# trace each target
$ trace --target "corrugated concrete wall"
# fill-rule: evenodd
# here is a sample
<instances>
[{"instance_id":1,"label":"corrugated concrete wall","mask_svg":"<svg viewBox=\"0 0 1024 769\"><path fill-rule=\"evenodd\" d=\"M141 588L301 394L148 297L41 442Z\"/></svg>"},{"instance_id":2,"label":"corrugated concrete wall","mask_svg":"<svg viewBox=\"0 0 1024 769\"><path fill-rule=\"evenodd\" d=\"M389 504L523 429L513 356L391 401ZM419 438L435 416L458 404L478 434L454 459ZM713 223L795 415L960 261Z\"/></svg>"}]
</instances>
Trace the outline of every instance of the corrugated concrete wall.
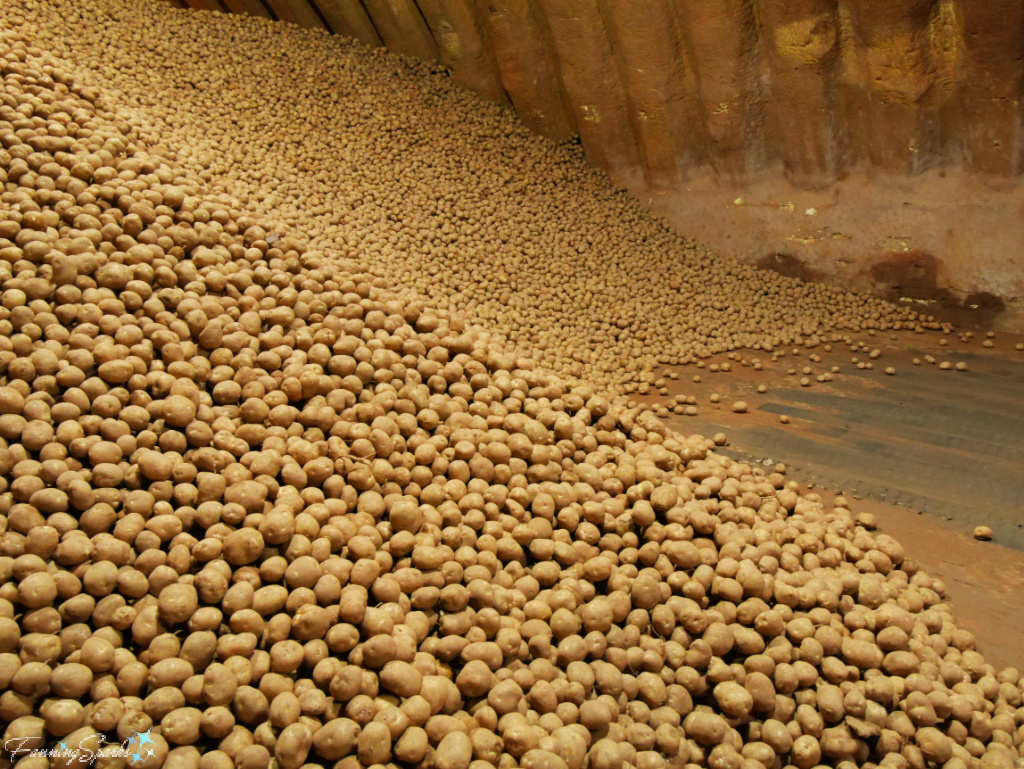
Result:
<instances>
[{"instance_id":1,"label":"corrugated concrete wall","mask_svg":"<svg viewBox=\"0 0 1024 769\"><path fill-rule=\"evenodd\" d=\"M196 8L252 13L317 27L449 67L455 82L487 99L513 107L526 125L553 140L578 135L590 161L622 182L681 231L722 252L792 274L830 281L928 307L979 310L984 322L1007 317L1004 326L1024 330L1024 200L1018 181L1024 169L1024 128L1021 93L1024 86L1024 3L1019 0L170 0Z\"/></svg>"},{"instance_id":2,"label":"corrugated concrete wall","mask_svg":"<svg viewBox=\"0 0 1024 769\"><path fill-rule=\"evenodd\" d=\"M173 0L196 8L255 14L328 30L449 67L456 83L494 101L511 103L527 125L554 139L578 134L591 161L608 172L640 174L650 185L675 187L696 168L709 168L724 179L748 179L779 170L800 185L825 185L862 166L901 176L951 164L993 175L1020 175L1024 143L1020 95L1024 81L1024 4L1016 0L433 0Z\"/></svg>"}]
</instances>

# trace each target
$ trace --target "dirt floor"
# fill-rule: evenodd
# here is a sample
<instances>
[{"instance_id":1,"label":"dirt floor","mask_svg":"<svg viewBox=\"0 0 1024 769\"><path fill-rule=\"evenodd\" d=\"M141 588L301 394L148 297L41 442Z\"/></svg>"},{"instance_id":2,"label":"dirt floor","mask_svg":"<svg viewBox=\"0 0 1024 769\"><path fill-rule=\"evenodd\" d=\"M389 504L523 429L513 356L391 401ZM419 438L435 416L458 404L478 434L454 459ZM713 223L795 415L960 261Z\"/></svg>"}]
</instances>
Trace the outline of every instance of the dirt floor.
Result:
<instances>
[{"instance_id":1,"label":"dirt floor","mask_svg":"<svg viewBox=\"0 0 1024 769\"><path fill-rule=\"evenodd\" d=\"M842 492L855 510L875 512L881 530L896 537L928 572L943 579L957 616L977 635L979 647L994 664L1024 668L1024 348L1024 336L953 333L919 335L858 334L847 341L832 342L830 350L801 348L721 356L703 361L704 366L669 367L663 385L666 392L636 397L641 401L674 405L677 396L689 396L697 415L670 415L668 425L684 433L727 434L729 444L721 450L733 457L772 466L784 458L789 476L826 498ZM978 524L993 528L993 542L976 541L971 534ZM732 413L736 400L746 401L748 413Z\"/></svg>"},{"instance_id":2,"label":"dirt floor","mask_svg":"<svg viewBox=\"0 0 1024 769\"><path fill-rule=\"evenodd\" d=\"M641 201L682 233L717 252L788 274L918 304L928 312L955 310L982 316L984 321L1005 332L1024 333L1024 279L1019 244L1024 236L1024 187L974 174L935 169L903 178L883 178L871 173L853 172L845 179L820 189L804 189L776 175L757 182L731 187L714 178L696 175L676 190L652 190L631 179L625 182Z\"/></svg>"}]
</instances>

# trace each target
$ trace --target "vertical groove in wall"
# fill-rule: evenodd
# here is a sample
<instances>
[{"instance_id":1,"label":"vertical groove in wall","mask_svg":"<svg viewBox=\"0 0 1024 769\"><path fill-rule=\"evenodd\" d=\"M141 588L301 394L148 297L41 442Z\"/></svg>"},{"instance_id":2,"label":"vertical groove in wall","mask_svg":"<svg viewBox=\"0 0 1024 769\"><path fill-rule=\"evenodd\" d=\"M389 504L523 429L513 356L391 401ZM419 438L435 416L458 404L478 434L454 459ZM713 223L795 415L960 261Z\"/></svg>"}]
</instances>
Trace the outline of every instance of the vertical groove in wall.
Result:
<instances>
[{"instance_id":1,"label":"vertical groove in wall","mask_svg":"<svg viewBox=\"0 0 1024 769\"><path fill-rule=\"evenodd\" d=\"M768 130L771 145L781 160L787 176L797 183L827 183L835 179L839 168L835 129L834 78L842 44L837 0L759 0L762 46L770 66L770 96L767 100Z\"/></svg>"},{"instance_id":2,"label":"vertical groove in wall","mask_svg":"<svg viewBox=\"0 0 1024 769\"><path fill-rule=\"evenodd\" d=\"M310 6L307 0L266 0L279 20L293 23L311 29L320 29L324 28L323 22Z\"/></svg>"},{"instance_id":3,"label":"vertical groove in wall","mask_svg":"<svg viewBox=\"0 0 1024 769\"><path fill-rule=\"evenodd\" d=\"M556 59L566 91L575 114L576 126L588 159L600 168L612 172L624 172L637 168L640 158L624 96L603 24L593 0L539 0L539 5L548 20Z\"/></svg>"},{"instance_id":4,"label":"vertical groove in wall","mask_svg":"<svg viewBox=\"0 0 1024 769\"><path fill-rule=\"evenodd\" d=\"M529 128L549 138L560 141L568 138L575 132L575 126L562 98L562 86L553 56L528 0L476 0L480 24L492 46L502 84L519 116Z\"/></svg>"},{"instance_id":5,"label":"vertical groove in wall","mask_svg":"<svg viewBox=\"0 0 1024 769\"><path fill-rule=\"evenodd\" d=\"M509 97L502 84L500 73L491 44L479 17L478 9L474 0L442 0L442 5L448 17L452 19L457 30L464 30L460 36L463 57L472 57L477 63L481 76L488 84L487 98L497 103L507 106L511 104Z\"/></svg>"},{"instance_id":6,"label":"vertical groove in wall","mask_svg":"<svg viewBox=\"0 0 1024 769\"><path fill-rule=\"evenodd\" d=\"M437 49L437 62L451 71L453 62L457 59L457 48L449 42L454 33L441 8L440 0L414 0L418 10L426 25L433 39Z\"/></svg>"},{"instance_id":7,"label":"vertical groove in wall","mask_svg":"<svg viewBox=\"0 0 1024 769\"><path fill-rule=\"evenodd\" d=\"M579 128L576 122L576 117L564 81L564 75L560 68L555 49L551 28L540 0L526 0L526 6L538 32L540 42L546 52L554 73L554 81L562 108L572 128L572 133L578 137Z\"/></svg>"},{"instance_id":8,"label":"vertical groove in wall","mask_svg":"<svg viewBox=\"0 0 1024 769\"><path fill-rule=\"evenodd\" d=\"M269 0L258 0L263 6L266 12L273 21L278 21L279 19L269 3Z\"/></svg>"},{"instance_id":9,"label":"vertical groove in wall","mask_svg":"<svg viewBox=\"0 0 1024 769\"><path fill-rule=\"evenodd\" d=\"M501 84L499 72L491 50L484 40L474 4L469 0L417 0L419 8L437 44L439 62L450 70L454 82L461 88L474 91L487 100L504 105L509 105L509 99Z\"/></svg>"},{"instance_id":10,"label":"vertical groove in wall","mask_svg":"<svg viewBox=\"0 0 1024 769\"><path fill-rule=\"evenodd\" d=\"M965 160L970 170L1003 175L1021 174L1024 151L1021 141L1022 112L1021 105L1024 74L1024 5L1018 0L987 0L983 3L958 0L957 13L963 28L963 73L957 85L957 101L962 111L962 135L965 147Z\"/></svg>"},{"instance_id":11,"label":"vertical groove in wall","mask_svg":"<svg viewBox=\"0 0 1024 769\"><path fill-rule=\"evenodd\" d=\"M958 97L959 83L964 70L963 30L962 19L957 9L957 0L939 0L934 7L928 30L930 58L938 72L938 96L932 100L938 124L935 155L930 161L930 165L952 165L963 167L966 162L965 128L963 107Z\"/></svg>"},{"instance_id":12,"label":"vertical groove in wall","mask_svg":"<svg viewBox=\"0 0 1024 769\"><path fill-rule=\"evenodd\" d=\"M441 8L440 0L416 0L416 5L437 47L437 61L441 67L453 70L453 65L459 58L458 44L453 44L453 39L457 36L451 24L444 16L444 12Z\"/></svg>"},{"instance_id":13,"label":"vertical groove in wall","mask_svg":"<svg viewBox=\"0 0 1024 769\"><path fill-rule=\"evenodd\" d=\"M381 47L383 43L377 31L359 0L315 0L320 12L327 23L335 33L356 39L367 45Z\"/></svg>"},{"instance_id":14,"label":"vertical groove in wall","mask_svg":"<svg viewBox=\"0 0 1024 769\"><path fill-rule=\"evenodd\" d=\"M437 46L423 18L413 0L364 0L364 6L385 45L394 52L428 61L437 60Z\"/></svg>"},{"instance_id":15,"label":"vertical groove in wall","mask_svg":"<svg viewBox=\"0 0 1024 769\"><path fill-rule=\"evenodd\" d=\"M767 135L767 107L765 99L770 70L762 52L755 0L743 0L739 3L740 23L739 27L740 49L745 52L740 61L741 90L743 103L744 172L755 174L770 168L771 152Z\"/></svg>"},{"instance_id":16,"label":"vertical groove in wall","mask_svg":"<svg viewBox=\"0 0 1024 769\"><path fill-rule=\"evenodd\" d=\"M335 31L332 26L324 15L318 4L318 0L308 0L310 7L319 19L322 26L330 34L335 34Z\"/></svg>"},{"instance_id":17,"label":"vertical groove in wall","mask_svg":"<svg viewBox=\"0 0 1024 769\"><path fill-rule=\"evenodd\" d=\"M393 4L401 7L401 15L407 16L409 28L415 30L418 35L422 36L425 45L429 47L431 51L430 58L424 60L437 61L439 54L437 44L418 5L417 0L392 0Z\"/></svg>"},{"instance_id":18,"label":"vertical groove in wall","mask_svg":"<svg viewBox=\"0 0 1024 769\"><path fill-rule=\"evenodd\" d=\"M699 96L708 132L711 164L720 175L729 179L740 179L749 168L746 129L750 99L749 89L750 59L749 41L752 31L743 27L748 16L744 0L681 0L680 7L694 55L699 81Z\"/></svg>"},{"instance_id":19,"label":"vertical groove in wall","mask_svg":"<svg viewBox=\"0 0 1024 769\"><path fill-rule=\"evenodd\" d=\"M708 131L706 110L701 98L700 76L695 45L689 27L686 13L679 0L661 0L667 21L665 30L672 36L680 88L683 95L679 102L678 110L687 118L674 125L680 133L685 157L695 165L712 166L712 141Z\"/></svg>"},{"instance_id":20,"label":"vertical groove in wall","mask_svg":"<svg viewBox=\"0 0 1024 769\"><path fill-rule=\"evenodd\" d=\"M852 160L863 162L880 171L901 174L920 172L934 155L940 143L937 109L943 86L929 46L929 27L936 0L859 0L848 5L852 29L859 45L855 46L857 72L848 74L847 97L844 116L849 123Z\"/></svg>"},{"instance_id":21,"label":"vertical groove in wall","mask_svg":"<svg viewBox=\"0 0 1024 769\"><path fill-rule=\"evenodd\" d=\"M666 111L666 119L672 133L678 168L682 171L707 164L709 155L708 136L699 98L699 92L691 49L681 33L681 23L676 0L657 0L655 22L667 48L667 55L672 63L669 73L656 76L662 85Z\"/></svg>"},{"instance_id":22,"label":"vertical groove in wall","mask_svg":"<svg viewBox=\"0 0 1024 769\"><path fill-rule=\"evenodd\" d=\"M271 14L261 0L222 0L229 11L233 13L240 13L265 18L272 18Z\"/></svg>"},{"instance_id":23,"label":"vertical groove in wall","mask_svg":"<svg viewBox=\"0 0 1024 769\"><path fill-rule=\"evenodd\" d=\"M663 18L660 0L602 0L599 4L606 25L619 80L622 84L630 121L639 146L647 182L653 186L670 187L682 180L674 140L675 127L667 112L669 99L678 97L679 93L671 93L669 84L678 66L678 61Z\"/></svg>"}]
</instances>

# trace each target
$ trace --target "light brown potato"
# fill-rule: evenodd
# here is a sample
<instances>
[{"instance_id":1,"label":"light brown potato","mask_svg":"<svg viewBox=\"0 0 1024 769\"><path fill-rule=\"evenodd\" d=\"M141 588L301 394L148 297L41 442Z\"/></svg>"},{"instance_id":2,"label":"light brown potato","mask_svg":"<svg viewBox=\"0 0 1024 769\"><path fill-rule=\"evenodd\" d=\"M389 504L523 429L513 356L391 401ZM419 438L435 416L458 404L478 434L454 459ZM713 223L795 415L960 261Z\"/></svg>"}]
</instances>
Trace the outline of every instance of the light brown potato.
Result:
<instances>
[{"instance_id":1,"label":"light brown potato","mask_svg":"<svg viewBox=\"0 0 1024 769\"><path fill-rule=\"evenodd\" d=\"M751 712L754 702L750 693L743 687L733 681L727 681L714 686L714 698L724 714L733 717L744 717ZM701 727L700 723L701 719L698 723L698 731Z\"/></svg>"},{"instance_id":2,"label":"light brown potato","mask_svg":"<svg viewBox=\"0 0 1024 769\"><path fill-rule=\"evenodd\" d=\"M357 754L361 763L367 766L373 764L386 763L392 752L392 744L390 732L385 724L375 721L368 724L363 728L356 741Z\"/></svg>"},{"instance_id":3,"label":"light brown potato","mask_svg":"<svg viewBox=\"0 0 1024 769\"><path fill-rule=\"evenodd\" d=\"M473 746L467 733L459 731L452 731L443 737L438 744L434 756L435 765L440 769L467 769L473 757Z\"/></svg>"},{"instance_id":4,"label":"light brown potato","mask_svg":"<svg viewBox=\"0 0 1024 769\"><path fill-rule=\"evenodd\" d=\"M725 720L719 715L704 711L694 711L685 718L683 725L687 735L702 745L718 744L724 739L727 727Z\"/></svg>"},{"instance_id":5,"label":"light brown potato","mask_svg":"<svg viewBox=\"0 0 1024 769\"><path fill-rule=\"evenodd\" d=\"M200 709L188 707L182 707L174 710L163 717L160 723L162 734L169 743L177 745L190 745L198 741L200 734L201 719L203 714Z\"/></svg>"},{"instance_id":6,"label":"light brown potato","mask_svg":"<svg viewBox=\"0 0 1024 769\"><path fill-rule=\"evenodd\" d=\"M326 760L336 761L350 754L354 749L361 730L357 723L347 718L337 718L329 721L314 733L312 746L317 755Z\"/></svg>"},{"instance_id":7,"label":"light brown potato","mask_svg":"<svg viewBox=\"0 0 1024 769\"><path fill-rule=\"evenodd\" d=\"M18 585L18 599L26 608L33 609L51 605L58 594L56 584L51 574L43 572L36 572L25 577Z\"/></svg>"},{"instance_id":8,"label":"light brown potato","mask_svg":"<svg viewBox=\"0 0 1024 769\"><path fill-rule=\"evenodd\" d=\"M282 769L297 769L304 764L312 743L313 736L312 731L308 725L301 723L295 723L283 729L276 742L274 755Z\"/></svg>"},{"instance_id":9,"label":"light brown potato","mask_svg":"<svg viewBox=\"0 0 1024 769\"><path fill-rule=\"evenodd\" d=\"M196 589L193 585L177 583L168 585L160 592L158 600L158 608L160 619L168 625L180 624L188 621L198 607L198 597Z\"/></svg>"}]
</instances>

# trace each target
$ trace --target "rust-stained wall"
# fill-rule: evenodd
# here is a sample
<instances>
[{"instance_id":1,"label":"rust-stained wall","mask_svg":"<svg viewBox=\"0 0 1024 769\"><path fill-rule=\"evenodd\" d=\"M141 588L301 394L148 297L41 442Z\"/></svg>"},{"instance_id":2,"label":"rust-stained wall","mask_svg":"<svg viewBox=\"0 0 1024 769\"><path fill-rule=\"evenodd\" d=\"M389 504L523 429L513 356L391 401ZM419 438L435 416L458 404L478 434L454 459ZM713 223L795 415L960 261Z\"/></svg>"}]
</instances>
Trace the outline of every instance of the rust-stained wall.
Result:
<instances>
[{"instance_id":1,"label":"rust-stained wall","mask_svg":"<svg viewBox=\"0 0 1024 769\"><path fill-rule=\"evenodd\" d=\"M510 101L528 125L554 139L578 134L591 161L608 172L637 172L652 186L675 186L695 168L710 167L719 177L741 181L780 171L800 186L822 186L861 166L892 174L911 174L952 163L993 175L1012 176L1021 173L1024 144L1020 98L1024 73L1024 5L1018 0L183 0L193 8L253 13L329 30L450 67L455 82L496 102Z\"/></svg>"},{"instance_id":2,"label":"rust-stained wall","mask_svg":"<svg viewBox=\"0 0 1024 769\"><path fill-rule=\"evenodd\" d=\"M456 83L492 101L510 105L530 128L557 141L577 134L590 161L653 203L682 230L741 258L769 264L779 254L814 266L809 274L887 293L894 289L871 278L874 261L892 258L892 242L935 260L939 294L962 298L989 292L1017 308L1024 302L1024 274L1016 222L1024 205L1015 182L1024 170L1024 125L1021 96L1024 85L1024 4L1019 0L170 0L196 8L252 13L328 30L448 67ZM819 203L807 207L836 218L831 228L858 226L858 236L806 238L808 226L825 218L804 217L793 200L809 195ZM949 207L959 202L960 177L972 179L973 200L987 200L985 211L966 205L955 214L964 227L949 233ZM889 201L909 215L876 216L878 201ZM1014 221L991 230L1006 215Z\"/></svg>"}]
</instances>

